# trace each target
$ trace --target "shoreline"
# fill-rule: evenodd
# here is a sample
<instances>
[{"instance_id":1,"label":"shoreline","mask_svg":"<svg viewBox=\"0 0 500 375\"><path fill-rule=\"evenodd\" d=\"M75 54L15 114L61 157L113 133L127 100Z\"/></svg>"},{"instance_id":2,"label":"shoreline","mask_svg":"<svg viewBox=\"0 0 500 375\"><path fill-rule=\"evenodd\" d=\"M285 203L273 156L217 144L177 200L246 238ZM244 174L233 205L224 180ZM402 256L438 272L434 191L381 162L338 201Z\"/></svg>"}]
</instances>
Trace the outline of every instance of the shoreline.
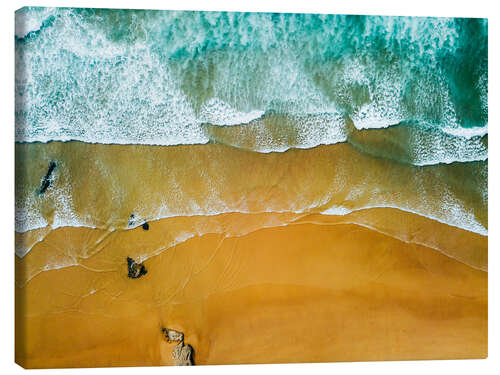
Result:
<instances>
[{"instance_id":1,"label":"shoreline","mask_svg":"<svg viewBox=\"0 0 500 375\"><path fill-rule=\"evenodd\" d=\"M339 225L348 224L360 226L412 245L420 245L436 251L476 269L487 271L488 257L488 237L451 226L411 213L391 208L372 208L340 216L316 214L270 213L253 214L231 213L208 216L174 217L148 222L152 229L153 236L162 231L169 233L169 236L161 235L141 248L141 252L135 255L143 261L156 256L195 237L212 234L218 234L228 237L241 237L262 229L306 224L327 225ZM143 241L145 234L141 225L132 229L110 231L83 227L64 227L40 233L36 231L16 235L16 246L22 246L23 242L28 242L30 249L23 257L15 256L20 261L26 257L26 272L17 279L17 283L24 284L41 272L77 265L80 257L88 258L103 250L107 246L113 246L113 238L125 236L131 244ZM77 250L59 257L59 264L56 263L57 255L53 250L70 246ZM76 238L69 237L72 242L66 242L64 233L80 233L88 233L83 243L77 234ZM96 238L92 242L87 238Z\"/></svg>"},{"instance_id":2,"label":"shoreline","mask_svg":"<svg viewBox=\"0 0 500 375\"><path fill-rule=\"evenodd\" d=\"M408 166L384 159L365 155L347 144L339 144L304 150L294 150L281 154L260 154L215 144L196 146L160 147L142 146L112 146L71 142L64 143L16 145L16 153L23 156L16 163L16 227L19 232L45 224L54 227L73 225L104 228L129 228L129 215L134 214L138 221L149 221L162 217L205 215L229 212L288 212L321 213L332 207L341 207L345 210L354 211L368 207L389 206L412 212L471 231L487 233L487 162L456 163L422 167ZM40 179L44 176L51 161L56 161L59 166L55 171L51 185L43 195L34 194L40 186ZM245 173L254 168L256 173ZM425 200L418 198L424 194Z\"/></svg>"}]
</instances>

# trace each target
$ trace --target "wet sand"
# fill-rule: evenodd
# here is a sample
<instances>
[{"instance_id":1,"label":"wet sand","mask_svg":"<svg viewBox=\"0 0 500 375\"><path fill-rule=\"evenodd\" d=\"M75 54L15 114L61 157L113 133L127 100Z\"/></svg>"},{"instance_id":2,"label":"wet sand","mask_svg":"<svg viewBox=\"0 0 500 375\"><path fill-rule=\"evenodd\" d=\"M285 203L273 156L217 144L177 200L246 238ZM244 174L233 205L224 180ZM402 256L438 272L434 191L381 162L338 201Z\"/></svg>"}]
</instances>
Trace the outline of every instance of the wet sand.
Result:
<instances>
[{"instance_id":1,"label":"wet sand","mask_svg":"<svg viewBox=\"0 0 500 375\"><path fill-rule=\"evenodd\" d=\"M328 209L338 207L351 210L364 207L381 206L401 207L463 227L480 226L487 229L487 162L457 163L418 167L362 153L348 144L338 144L303 150L292 150L282 153L261 154L216 144L166 147L154 146L89 144L78 142L54 142L46 144L16 144L16 217L30 222L32 215L53 226L83 225L105 229L126 229L131 214L148 221L171 216L208 215L231 212L257 213L262 212L289 212L320 213ZM52 186L42 195L35 194L52 160L57 163Z\"/></svg>"},{"instance_id":2,"label":"wet sand","mask_svg":"<svg viewBox=\"0 0 500 375\"><path fill-rule=\"evenodd\" d=\"M185 333L185 343L194 347L194 364L264 363L464 358L485 358L487 354L487 238L434 222L435 242L460 254L476 254L460 261L433 248L402 240L358 224L345 224L346 218L322 215L269 217L225 214L203 219L206 231L144 259L147 274L137 279L127 278L127 255L137 259L156 248L175 227L172 218L151 222L147 232L141 228L104 234L101 230L85 228L62 228L52 231L23 258L16 257L16 362L28 368L151 365L172 365L171 353L175 344L164 340L161 329L166 327ZM33 274L28 282L27 271L43 268L50 249L73 259L77 265ZM200 217L183 218L182 227L199 226ZM404 213L409 218L394 220L411 226L413 214ZM233 231L210 232L211 227L231 227ZM84 250L76 256L68 244ZM269 228L258 229L256 223L271 223ZM383 217L383 212L369 210L374 217ZM380 219L392 229L389 221Z\"/></svg>"}]
</instances>

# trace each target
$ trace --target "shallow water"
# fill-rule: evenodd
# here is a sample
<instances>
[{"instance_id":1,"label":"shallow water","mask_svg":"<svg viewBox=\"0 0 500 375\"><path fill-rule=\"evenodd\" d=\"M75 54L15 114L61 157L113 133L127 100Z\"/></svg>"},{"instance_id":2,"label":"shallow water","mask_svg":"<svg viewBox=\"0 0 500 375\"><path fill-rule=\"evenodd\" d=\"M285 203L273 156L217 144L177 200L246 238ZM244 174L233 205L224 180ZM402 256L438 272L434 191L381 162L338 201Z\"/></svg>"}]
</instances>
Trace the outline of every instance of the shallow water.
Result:
<instances>
[{"instance_id":1,"label":"shallow water","mask_svg":"<svg viewBox=\"0 0 500 375\"><path fill-rule=\"evenodd\" d=\"M485 235L487 230L487 162L457 163L418 167L368 155L347 144L322 146L306 150L293 150L283 153L257 153L215 144L168 147L152 146L101 145L76 142L16 144L16 170L18 181L16 188L16 231L21 232L42 227L80 226L122 229L139 226L144 222L173 216L212 215L230 212L256 213L267 212L318 213L337 208L336 214L366 207L394 207L426 216L445 223ZM37 191L51 161L57 162L53 183L44 195L40 195Z\"/></svg>"}]
</instances>

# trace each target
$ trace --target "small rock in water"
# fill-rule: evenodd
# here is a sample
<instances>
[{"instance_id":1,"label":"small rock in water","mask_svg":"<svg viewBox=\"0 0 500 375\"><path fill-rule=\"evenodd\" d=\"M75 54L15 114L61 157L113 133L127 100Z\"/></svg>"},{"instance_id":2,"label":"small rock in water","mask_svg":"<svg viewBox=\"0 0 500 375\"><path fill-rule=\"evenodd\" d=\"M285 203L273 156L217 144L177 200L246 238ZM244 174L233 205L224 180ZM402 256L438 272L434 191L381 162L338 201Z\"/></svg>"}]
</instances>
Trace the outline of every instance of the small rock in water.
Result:
<instances>
[{"instance_id":1,"label":"small rock in water","mask_svg":"<svg viewBox=\"0 0 500 375\"><path fill-rule=\"evenodd\" d=\"M133 214L131 214L128 222L128 226L130 226L134 225L135 221L135 215Z\"/></svg>"},{"instance_id":2,"label":"small rock in water","mask_svg":"<svg viewBox=\"0 0 500 375\"><path fill-rule=\"evenodd\" d=\"M146 221L142 226L143 230L149 230L149 225Z\"/></svg>"},{"instance_id":3,"label":"small rock in water","mask_svg":"<svg viewBox=\"0 0 500 375\"><path fill-rule=\"evenodd\" d=\"M50 161L47 172L43 178L41 182L40 188L38 190L38 194L41 195L45 193L48 188L52 185L53 179L52 174L55 169L57 165L55 161Z\"/></svg>"},{"instance_id":4,"label":"small rock in water","mask_svg":"<svg viewBox=\"0 0 500 375\"><path fill-rule=\"evenodd\" d=\"M144 265L136 263L132 258L128 257L127 256L128 273L128 277L131 278L138 278L146 274L148 272L147 271Z\"/></svg>"},{"instance_id":5,"label":"small rock in water","mask_svg":"<svg viewBox=\"0 0 500 375\"><path fill-rule=\"evenodd\" d=\"M194 365L192 356L193 352L193 351L192 347L188 344L185 345L182 341L173 349L172 354L172 358L175 366L189 366Z\"/></svg>"},{"instance_id":6,"label":"small rock in water","mask_svg":"<svg viewBox=\"0 0 500 375\"><path fill-rule=\"evenodd\" d=\"M162 331L167 341L183 341L184 338L183 333L175 330L166 328L162 328Z\"/></svg>"}]
</instances>

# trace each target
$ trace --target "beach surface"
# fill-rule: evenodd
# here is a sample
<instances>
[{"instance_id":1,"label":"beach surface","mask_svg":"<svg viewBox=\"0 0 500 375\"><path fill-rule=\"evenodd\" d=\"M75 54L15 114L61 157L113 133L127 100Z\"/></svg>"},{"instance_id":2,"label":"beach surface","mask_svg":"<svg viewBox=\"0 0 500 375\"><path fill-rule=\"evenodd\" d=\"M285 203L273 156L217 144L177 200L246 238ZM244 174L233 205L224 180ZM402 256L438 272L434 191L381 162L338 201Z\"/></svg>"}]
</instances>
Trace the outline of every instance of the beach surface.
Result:
<instances>
[{"instance_id":1,"label":"beach surface","mask_svg":"<svg viewBox=\"0 0 500 375\"><path fill-rule=\"evenodd\" d=\"M25 7L16 11L15 146L16 362L27 368L95 367L485 358L488 350L488 19L346 15Z\"/></svg>"},{"instance_id":2,"label":"beach surface","mask_svg":"<svg viewBox=\"0 0 500 375\"><path fill-rule=\"evenodd\" d=\"M428 190L426 203L432 205L433 191L439 208L437 184L456 179L470 166L461 164L415 167L365 156L346 144L275 154L260 154L219 145L168 147L142 146L111 146L56 142L48 144L15 145L23 154L44 153L46 159L62 160L53 193L71 181L73 212L81 219L91 212L97 226L48 226L16 233L16 246L23 255L16 258L16 362L28 368L173 365L172 352L177 343L165 340L163 327L184 333L184 342L192 346L194 364L267 363L471 358L487 357L487 237L422 215L393 207L370 207L371 194L361 193L351 199L352 212L332 212L336 195L355 190L358 183L378 182L378 192L383 189L410 205L419 200L405 176L417 173ZM245 198L245 209L241 212L177 215L146 221L130 206L123 205L140 201L145 212L157 204L155 191L163 191L167 200L177 197L166 193L174 181L185 193L178 198L197 197L198 208L211 199L204 180L217 181L215 174L221 177L217 196L231 208ZM456 185L456 191L481 221L482 208L466 185ZM127 257L145 266L147 273L136 279L128 278ZM159 164L165 160L172 173L164 173ZM266 212L261 207L273 207L284 212ZM206 165L202 172L194 167L204 160ZM404 176L390 179L379 178L385 168L385 176ZM49 189L44 204L48 205L52 194ZM335 184L341 173L344 185ZM37 189L38 176L29 189ZM120 196L120 203L113 202L112 196ZM325 198L325 191L338 191ZM97 160L106 167L96 168Z\"/></svg>"}]
</instances>

